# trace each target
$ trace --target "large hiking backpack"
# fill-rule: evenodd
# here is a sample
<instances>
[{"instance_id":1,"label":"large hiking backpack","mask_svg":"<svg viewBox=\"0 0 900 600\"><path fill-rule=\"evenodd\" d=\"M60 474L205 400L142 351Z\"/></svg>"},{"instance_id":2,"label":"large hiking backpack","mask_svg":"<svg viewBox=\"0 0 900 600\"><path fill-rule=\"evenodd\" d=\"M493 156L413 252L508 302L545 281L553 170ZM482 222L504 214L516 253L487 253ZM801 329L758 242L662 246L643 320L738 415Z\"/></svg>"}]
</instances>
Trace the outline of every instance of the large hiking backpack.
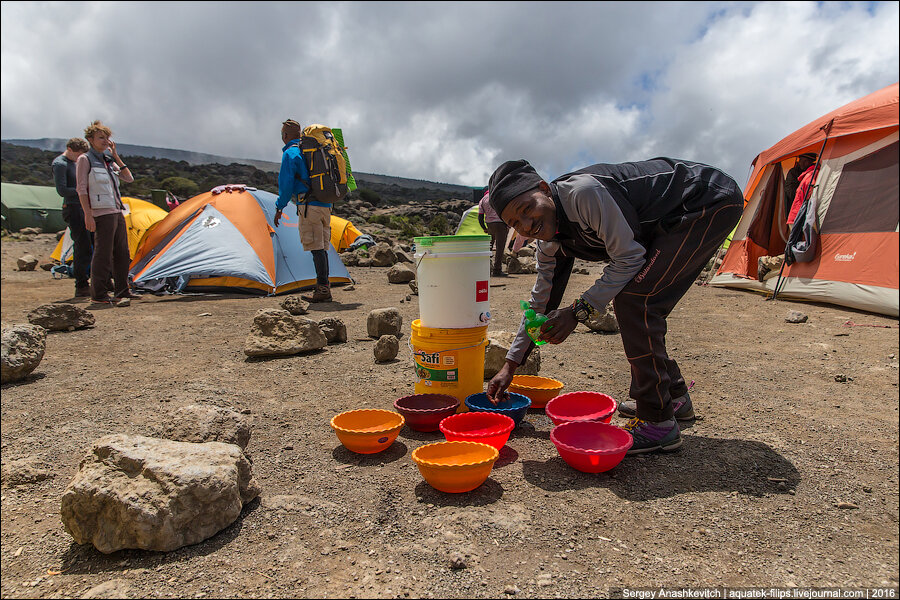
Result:
<instances>
[{"instance_id":1,"label":"large hiking backpack","mask_svg":"<svg viewBox=\"0 0 900 600\"><path fill-rule=\"evenodd\" d=\"M338 142L330 128L319 124L314 124L303 129L300 148L310 175L310 186L308 198L327 203L333 203L345 197L348 193L348 171L342 145Z\"/></svg>"}]
</instances>

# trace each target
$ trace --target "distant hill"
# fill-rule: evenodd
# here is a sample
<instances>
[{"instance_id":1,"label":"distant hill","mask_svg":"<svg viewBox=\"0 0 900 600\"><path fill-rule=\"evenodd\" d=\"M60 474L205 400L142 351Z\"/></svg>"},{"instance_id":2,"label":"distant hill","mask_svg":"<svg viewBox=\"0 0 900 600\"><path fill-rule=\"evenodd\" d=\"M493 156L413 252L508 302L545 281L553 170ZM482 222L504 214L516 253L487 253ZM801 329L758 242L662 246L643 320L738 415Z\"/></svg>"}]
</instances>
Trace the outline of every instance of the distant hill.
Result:
<instances>
[{"instance_id":1,"label":"distant hill","mask_svg":"<svg viewBox=\"0 0 900 600\"><path fill-rule=\"evenodd\" d=\"M121 143L117 145L122 156L136 156L186 162L190 165L203 165L218 164L222 165L239 164L250 165L265 172L278 172L281 163L260 160L228 157L175 149L153 147ZM381 186L396 186L407 189L425 189L445 192L457 198L468 199L473 198L472 187L451 184L354 171L353 174L359 184L377 184ZM65 148L66 138L41 138L39 139L6 139L1 141L14 145L29 147L47 151L62 152Z\"/></svg>"}]
</instances>

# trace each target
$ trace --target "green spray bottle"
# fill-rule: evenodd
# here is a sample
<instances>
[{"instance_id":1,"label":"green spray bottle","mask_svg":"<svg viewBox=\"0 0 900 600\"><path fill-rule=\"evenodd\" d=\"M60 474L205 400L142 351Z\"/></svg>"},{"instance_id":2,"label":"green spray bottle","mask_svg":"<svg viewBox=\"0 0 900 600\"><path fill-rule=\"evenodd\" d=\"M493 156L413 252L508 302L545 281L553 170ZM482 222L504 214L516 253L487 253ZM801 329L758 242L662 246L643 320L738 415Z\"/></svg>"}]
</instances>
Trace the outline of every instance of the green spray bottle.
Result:
<instances>
[{"instance_id":1,"label":"green spray bottle","mask_svg":"<svg viewBox=\"0 0 900 600\"><path fill-rule=\"evenodd\" d=\"M542 334L541 327L547 321L548 317L542 314L536 312L532 309L527 301L520 301L520 307L524 310L525 324L526 332L535 344L539 346L548 343L544 340L539 339Z\"/></svg>"}]
</instances>

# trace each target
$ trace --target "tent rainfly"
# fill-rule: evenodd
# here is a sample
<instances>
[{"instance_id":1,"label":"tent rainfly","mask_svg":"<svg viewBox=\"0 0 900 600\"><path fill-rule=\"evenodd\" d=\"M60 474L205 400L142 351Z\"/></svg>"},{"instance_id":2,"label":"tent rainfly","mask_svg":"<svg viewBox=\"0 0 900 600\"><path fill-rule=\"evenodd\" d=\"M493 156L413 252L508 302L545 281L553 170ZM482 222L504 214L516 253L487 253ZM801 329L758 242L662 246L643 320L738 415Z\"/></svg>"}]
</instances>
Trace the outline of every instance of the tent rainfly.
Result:
<instances>
[{"instance_id":1,"label":"tent rainfly","mask_svg":"<svg viewBox=\"0 0 900 600\"><path fill-rule=\"evenodd\" d=\"M26 185L3 182L0 186L0 200L2 200L2 227L10 231L18 231L23 228L30 227L39 228L45 233L54 233L64 230L67 226L62 217L63 200L58 194L55 187Z\"/></svg>"},{"instance_id":2,"label":"tent rainfly","mask_svg":"<svg viewBox=\"0 0 900 600\"><path fill-rule=\"evenodd\" d=\"M163 279L178 278L183 282L179 289L186 292L246 292L258 294L281 294L315 285L316 276L311 252L303 250L299 237L297 206L289 202L276 229L272 224L277 196L268 192L240 185L229 185L195 196L176 207L146 235L131 264L130 271L135 284L151 286ZM328 248L328 258L331 284L351 283L350 275L332 246Z\"/></svg>"}]
</instances>

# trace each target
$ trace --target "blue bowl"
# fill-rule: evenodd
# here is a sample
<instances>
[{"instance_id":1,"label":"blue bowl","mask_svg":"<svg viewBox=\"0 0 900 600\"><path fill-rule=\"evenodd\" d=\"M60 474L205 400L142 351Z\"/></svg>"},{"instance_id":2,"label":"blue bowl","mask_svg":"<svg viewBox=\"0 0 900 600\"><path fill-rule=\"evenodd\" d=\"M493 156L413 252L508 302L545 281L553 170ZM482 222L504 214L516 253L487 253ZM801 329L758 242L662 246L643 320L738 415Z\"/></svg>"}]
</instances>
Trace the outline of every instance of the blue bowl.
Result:
<instances>
[{"instance_id":1,"label":"blue bowl","mask_svg":"<svg viewBox=\"0 0 900 600\"><path fill-rule=\"evenodd\" d=\"M511 417L515 422L517 427L525 416L531 404L531 399L524 395L516 393L509 392L507 400L499 402L496 406L489 400L486 393L479 393L468 396L465 400L465 405L469 410L479 412L493 412L505 415Z\"/></svg>"}]
</instances>

